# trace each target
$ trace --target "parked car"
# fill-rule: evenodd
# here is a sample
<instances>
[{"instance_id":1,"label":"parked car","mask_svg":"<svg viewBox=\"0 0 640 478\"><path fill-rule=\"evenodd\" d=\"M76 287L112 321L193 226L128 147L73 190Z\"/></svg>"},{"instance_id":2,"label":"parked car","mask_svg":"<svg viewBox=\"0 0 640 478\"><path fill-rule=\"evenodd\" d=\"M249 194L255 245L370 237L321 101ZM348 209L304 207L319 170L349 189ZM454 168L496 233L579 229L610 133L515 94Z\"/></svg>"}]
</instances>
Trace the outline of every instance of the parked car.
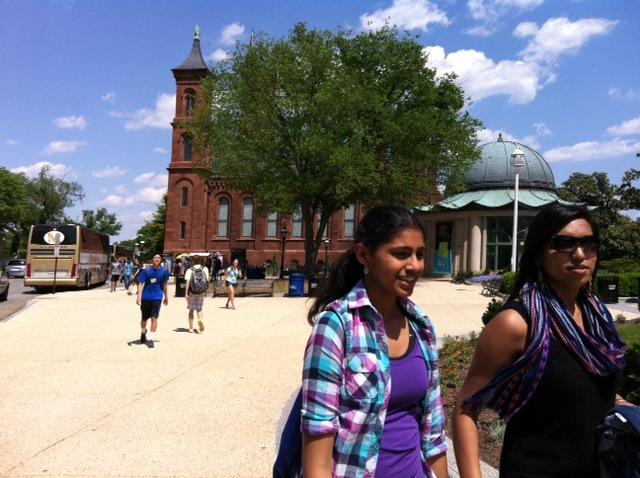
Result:
<instances>
[{"instance_id":1,"label":"parked car","mask_svg":"<svg viewBox=\"0 0 640 478\"><path fill-rule=\"evenodd\" d=\"M12 259L7 262L6 268L6 274L8 278L21 277L25 276L26 263L26 259Z\"/></svg>"},{"instance_id":2,"label":"parked car","mask_svg":"<svg viewBox=\"0 0 640 478\"><path fill-rule=\"evenodd\" d=\"M4 270L0 269L0 302L2 301L6 301L8 297L8 295L10 283L4 272Z\"/></svg>"}]
</instances>

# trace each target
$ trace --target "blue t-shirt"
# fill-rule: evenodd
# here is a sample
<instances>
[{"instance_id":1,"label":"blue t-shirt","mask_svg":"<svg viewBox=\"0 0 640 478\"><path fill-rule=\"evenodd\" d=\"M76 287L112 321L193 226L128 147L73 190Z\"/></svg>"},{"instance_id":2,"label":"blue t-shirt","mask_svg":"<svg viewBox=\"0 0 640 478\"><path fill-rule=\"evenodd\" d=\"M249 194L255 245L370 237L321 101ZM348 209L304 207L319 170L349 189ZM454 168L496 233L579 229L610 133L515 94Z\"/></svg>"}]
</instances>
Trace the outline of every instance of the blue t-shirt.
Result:
<instances>
[{"instance_id":1,"label":"blue t-shirt","mask_svg":"<svg viewBox=\"0 0 640 478\"><path fill-rule=\"evenodd\" d=\"M164 295L163 286L168 280L169 276L168 271L161 267L154 269L153 266L142 270L138 277L139 282L144 284L144 288L142 294L142 300L162 300Z\"/></svg>"}]
</instances>

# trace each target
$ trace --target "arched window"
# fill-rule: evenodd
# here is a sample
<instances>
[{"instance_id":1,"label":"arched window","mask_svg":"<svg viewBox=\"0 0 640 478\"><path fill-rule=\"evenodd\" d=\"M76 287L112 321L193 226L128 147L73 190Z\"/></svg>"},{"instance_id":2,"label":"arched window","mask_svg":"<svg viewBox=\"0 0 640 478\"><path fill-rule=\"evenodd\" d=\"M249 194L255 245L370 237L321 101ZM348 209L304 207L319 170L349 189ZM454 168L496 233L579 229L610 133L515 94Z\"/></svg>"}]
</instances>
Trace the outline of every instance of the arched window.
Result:
<instances>
[{"instance_id":1,"label":"arched window","mask_svg":"<svg viewBox=\"0 0 640 478\"><path fill-rule=\"evenodd\" d=\"M187 135L186 134L183 138L183 160L186 161L191 161L192 159L192 139Z\"/></svg>"},{"instance_id":2,"label":"arched window","mask_svg":"<svg viewBox=\"0 0 640 478\"><path fill-rule=\"evenodd\" d=\"M194 90L190 89L185 91L185 111L187 116L191 116L196 105L196 94Z\"/></svg>"},{"instance_id":3,"label":"arched window","mask_svg":"<svg viewBox=\"0 0 640 478\"><path fill-rule=\"evenodd\" d=\"M278 212L273 212L267 216L267 237L273 238L278 236Z\"/></svg>"},{"instance_id":4,"label":"arched window","mask_svg":"<svg viewBox=\"0 0 640 478\"><path fill-rule=\"evenodd\" d=\"M355 204L352 204L345 208L344 209L343 237L344 238L354 238L355 223L355 219L356 213Z\"/></svg>"},{"instance_id":5,"label":"arched window","mask_svg":"<svg viewBox=\"0 0 640 478\"><path fill-rule=\"evenodd\" d=\"M181 190L181 206L185 208L189 206L189 191L187 187L182 187Z\"/></svg>"},{"instance_id":6,"label":"arched window","mask_svg":"<svg viewBox=\"0 0 640 478\"><path fill-rule=\"evenodd\" d=\"M243 202L243 209L242 232L242 237L251 237L253 233L253 208L254 204L252 198L245 198Z\"/></svg>"},{"instance_id":7,"label":"arched window","mask_svg":"<svg viewBox=\"0 0 640 478\"><path fill-rule=\"evenodd\" d=\"M181 239L185 239L186 233L186 223L183 221L181 221L179 227L179 238Z\"/></svg>"},{"instance_id":8,"label":"arched window","mask_svg":"<svg viewBox=\"0 0 640 478\"><path fill-rule=\"evenodd\" d=\"M302 214L300 208L299 208L294 211L292 218L292 230L291 237L295 237L297 238L302 237L303 221Z\"/></svg>"},{"instance_id":9,"label":"arched window","mask_svg":"<svg viewBox=\"0 0 640 478\"><path fill-rule=\"evenodd\" d=\"M220 198L218 208L218 230L217 235L220 237L227 237L228 235L229 206L229 200L225 197Z\"/></svg>"}]
</instances>

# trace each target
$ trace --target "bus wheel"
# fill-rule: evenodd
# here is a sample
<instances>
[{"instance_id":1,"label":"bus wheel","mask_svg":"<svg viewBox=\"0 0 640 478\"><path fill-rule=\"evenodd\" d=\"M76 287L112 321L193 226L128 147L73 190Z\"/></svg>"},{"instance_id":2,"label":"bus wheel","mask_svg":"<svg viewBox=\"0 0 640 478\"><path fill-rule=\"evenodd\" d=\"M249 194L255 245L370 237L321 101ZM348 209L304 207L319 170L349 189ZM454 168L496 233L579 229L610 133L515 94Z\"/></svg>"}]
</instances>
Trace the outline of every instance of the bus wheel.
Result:
<instances>
[{"instance_id":1,"label":"bus wheel","mask_svg":"<svg viewBox=\"0 0 640 478\"><path fill-rule=\"evenodd\" d=\"M85 277L85 289L88 290L91 288L91 274L86 274Z\"/></svg>"}]
</instances>

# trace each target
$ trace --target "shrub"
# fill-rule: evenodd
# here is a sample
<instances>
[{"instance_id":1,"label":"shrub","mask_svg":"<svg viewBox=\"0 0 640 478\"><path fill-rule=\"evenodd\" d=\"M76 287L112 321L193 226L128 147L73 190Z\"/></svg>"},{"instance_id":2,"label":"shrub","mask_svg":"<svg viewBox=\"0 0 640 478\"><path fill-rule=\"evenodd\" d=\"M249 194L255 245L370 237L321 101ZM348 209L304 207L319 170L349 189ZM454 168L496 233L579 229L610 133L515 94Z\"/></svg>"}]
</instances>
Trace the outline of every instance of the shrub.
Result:
<instances>
[{"instance_id":1,"label":"shrub","mask_svg":"<svg viewBox=\"0 0 640 478\"><path fill-rule=\"evenodd\" d=\"M443 340L443 344L439 352L439 363L442 388L455 389L460 387L465 374L460 374L461 370L468 370L475 348L477 341L477 336L473 333L467 338L462 338L446 336Z\"/></svg>"},{"instance_id":2,"label":"shrub","mask_svg":"<svg viewBox=\"0 0 640 478\"><path fill-rule=\"evenodd\" d=\"M502 276L502 281L500 289L500 292L507 294L511 293L515 283L516 275L514 272L505 272Z\"/></svg>"},{"instance_id":3,"label":"shrub","mask_svg":"<svg viewBox=\"0 0 640 478\"><path fill-rule=\"evenodd\" d=\"M612 274L616 274L634 272L640 273L640 262L634 259L630 258L620 258L614 259L600 261L599 270L605 273Z\"/></svg>"},{"instance_id":4,"label":"shrub","mask_svg":"<svg viewBox=\"0 0 640 478\"><path fill-rule=\"evenodd\" d=\"M487 325L490 320L499 312L503 305L504 301L500 299L493 298L489 303L485 311L482 316L482 321L484 325Z\"/></svg>"},{"instance_id":5,"label":"shrub","mask_svg":"<svg viewBox=\"0 0 640 478\"><path fill-rule=\"evenodd\" d=\"M635 404L640 404L640 342L635 342L630 344L626 354L627 366L623 374L622 384L620 389L620 393L626 400Z\"/></svg>"}]
</instances>

